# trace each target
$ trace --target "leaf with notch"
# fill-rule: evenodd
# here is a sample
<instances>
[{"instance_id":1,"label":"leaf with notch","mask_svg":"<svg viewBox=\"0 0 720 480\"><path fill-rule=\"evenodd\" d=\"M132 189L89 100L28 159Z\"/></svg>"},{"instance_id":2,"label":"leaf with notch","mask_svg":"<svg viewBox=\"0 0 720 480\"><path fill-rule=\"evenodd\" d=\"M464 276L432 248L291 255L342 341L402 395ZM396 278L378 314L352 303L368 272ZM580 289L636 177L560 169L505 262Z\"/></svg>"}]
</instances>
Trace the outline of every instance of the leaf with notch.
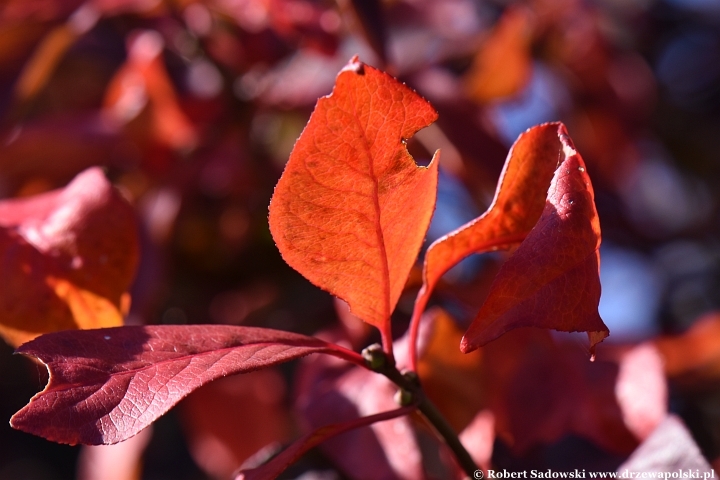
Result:
<instances>
[{"instance_id":1,"label":"leaf with notch","mask_svg":"<svg viewBox=\"0 0 720 480\"><path fill-rule=\"evenodd\" d=\"M216 325L193 325L189 326L134 326L92 330L58 332L42 336L20 347L18 353L35 356L47 365L50 375L49 384L10 420L14 428L60 443L75 444L113 444L133 436L153 422L191 392L206 383L228 375L247 372L295 359L313 353L327 353L364 366L364 361L359 354L315 338L293 333L260 328Z\"/></svg>"},{"instance_id":2,"label":"leaf with notch","mask_svg":"<svg viewBox=\"0 0 720 480\"><path fill-rule=\"evenodd\" d=\"M270 230L285 261L315 284L346 301L355 315L380 329L386 346L391 343L390 318L424 239L434 208L437 185L437 159L427 167L417 166L405 147L405 139L434 121L438 115L430 105L413 91L386 74L354 59L339 74L332 95L320 99L305 129L296 143L270 204L269 216Z\"/></svg>"}]
</instances>

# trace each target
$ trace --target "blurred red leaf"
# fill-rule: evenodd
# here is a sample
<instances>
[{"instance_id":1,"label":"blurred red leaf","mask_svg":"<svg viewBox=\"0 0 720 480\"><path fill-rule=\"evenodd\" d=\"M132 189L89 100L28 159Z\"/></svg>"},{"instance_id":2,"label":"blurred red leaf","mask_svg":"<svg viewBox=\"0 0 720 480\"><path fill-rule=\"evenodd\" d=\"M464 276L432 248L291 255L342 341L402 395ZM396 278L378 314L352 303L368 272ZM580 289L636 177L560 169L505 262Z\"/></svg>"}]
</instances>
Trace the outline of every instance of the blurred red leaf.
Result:
<instances>
[{"instance_id":1,"label":"blurred red leaf","mask_svg":"<svg viewBox=\"0 0 720 480\"><path fill-rule=\"evenodd\" d=\"M56 27L45 36L34 52L32 56L26 64L15 86L15 94L21 102L34 96L44 87L57 65L70 47L77 39L78 33L68 25L61 25Z\"/></svg>"},{"instance_id":2,"label":"blurred red leaf","mask_svg":"<svg viewBox=\"0 0 720 480\"><path fill-rule=\"evenodd\" d=\"M702 478L716 478L712 468L702 454L698 446L682 420L674 415L669 415L616 471L620 474L625 474L626 478L639 475L648 475L654 472L666 474L670 472L681 471L698 471L708 475Z\"/></svg>"},{"instance_id":3,"label":"blurred red leaf","mask_svg":"<svg viewBox=\"0 0 720 480\"><path fill-rule=\"evenodd\" d=\"M393 409L397 406L393 397L398 388L384 377L368 370L340 363L329 357L315 357L302 364L297 377L298 391L296 406L309 429L314 429L331 422L350 422L366 416ZM350 431L321 446L322 451L351 479L400 479L413 480L423 478L422 459L409 418L398 418L392 421Z\"/></svg>"},{"instance_id":4,"label":"blurred red leaf","mask_svg":"<svg viewBox=\"0 0 720 480\"><path fill-rule=\"evenodd\" d=\"M405 148L404 140L436 119L437 114L425 100L390 76L360 62L355 57L339 75L332 94L319 100L307 126L298 140L271 200L269 220L271 232L285 261L314 283L346 301L354 314L380 329L386 348L391 343L390 318L424 238L434 208L437 180L437 161L433 161L428 168L417 166Z\"/></svg>"},{"instance_id":5,"label":"blurred red leaf","mask_svg":"<svg viewBox=\"0 0 720 480\"><path fill-rule=\"evenodd\" d=\"M150 115L150 126L149 133L147 127L138 128L137 132L141 135L151 134L154 140L161 144L177 149L191 149L197 145L197 131L179 105L175 89L164 65L162 57L164 42L160 34L151 30L141 32L131 36L128 45L128 59L108 85L104 101L106 115L121 124L125 124L133 120L147 107Z\"/></svg>"},{"instance_id":6,"label":"blurred red leaf","mask_svg":"<svg viewBox=\"0 0 720 480\"><path fill-rule=\"evenodd\" d=\"M533 22L531 12L523 7L507 9L491 33L482 45L476 56L470 69L464 79L467 93L470 98L479 102L486 102L515 95L526 85L530 78L532 66L531 45Z\"/></svg>"},{"instance_id":7,"label":"blurred red leaf","mask_svg":"<svg viewBox=\"0 0 720 480\"><path fill-rule=\"evenodd\" d=\"M29 179L41 178L53 185L63 185L79 172L94 165L117 166L123 163L121 158L129 156L128 148L118 130L113 123L105 121L99 114L65 114L34 119L23 124L2 132L3 146L0 150L0 169L11 186L15 187Z\"/></svg>"},{"instance_id":8,"label":"blurred red leaf","mask_svg":"<svg viewBox=\"0 0 720 480\"><path fill-rule=\"evenodd\" d=\"M447 313L439 309L431 309L426 314L433 323L428 327L432 330L427 334L429 341L420 356L417 372L422 382L423 388L428 397L438 408L453 428L458 431L463 430L473 419L484 403L484 393L480 378L482 370L480 351L465 355L456 348L462 336L462 332Z\"/></svg>"},{"instance_id":9,"label":"blurred red leaf","mask_svg":"<svg viewBox=\"0 0 720 480\"><path fill-rule=\"evenodd\" d=\"M665 335L655 340L655 344L665 359L665 371L669 377L690 380L701 381L705 379L720 378L720 313L714 312L701 317L689 330L680 335Z\"/></svg>"},{"instance_id":10,"label":"blurred red leaf","mask_svg":"<svg viewBox=\"0 0 720 480\"><path fill-rule=\"evenodd\" d=\"M477 413L468 425L462 431L459 436L462 443L478 466L486 470L490 467L495 437L495 418L491 411L486 409Z\"/></svg>"},{"instance_id":11,"label":"blurred red leaf","mask_svg":"<svg viewBox=\"0 0 720 480\"><path fill-rule=\"evenodd\" d=\"M14 428L60 443L113 444L133 436L166 412L189 393L206 383L227 375L247 372L294 359L313 353L326 353L364 365L361 355L312 337L281 331L259 328L210 325L188 326L169 326L125 327L80 331L58 332L40 337L20 347L17 352L37 357L46 364L50 373L49 385L10 419Z\"/></svg>"},{"instance_id":12,"label":"blurred red leaf","mask_svg":"<svg viewBox=\"0 0 720 480\"><path fill-rule=\"evenodd\" d=\"M77 480L92 480L101 478L105 480L141 480L143 469L143 456L152 438L153 428L147 428L127 441L113 445L84 446L78 458L77 469Z\"/></svg>"},{"instance_id":13,"label":"blurred red leaf","mask_svg":"<svg viewBox=\"0 0 720 480\"><path fill-rule=\"evenodd\" d=\"M620 359L618 376L616 382L615 390L618 403L623 413L623 420L630 431L641 441L645 440L667 416L668 408L668 392L661 354L653 344L648 343L639 345L624 353Z\"/></svg>"},{"instance_id":14,"label":"blurred red leaf","mask_svg":"<svg viewBox=\"0 0 720 480\"><path fill-rule=\"evenodd\" d=\"M65 188L28 198L4 200L0 204L0 271L5 281L0 298L0 334L10 343L16 346L40 334L65 329L110 327L120 325L129 305L128 289L133 279L138 261L137 225L132 209L105 178L100 169L94 168L81 173Z\"/></svg>"},{"instance_id":15,"label":"blurred red leaf","mask_svg":"<svg viewBox=\"0 0 720 480\"><path fill-rule=\"evenodd\" d=\"M689 330L680 335L674 336L663 336L655 340L655 344L664 358L665 370L668 376L687 385L703 385L709 380L717 380L720 376L720 313L714 312L701 317Z\"/></svg>"},{"instance_id":16,"label":"blurred red leaf","mask_svg":"<svg viewBox=\"0 0 720 480\"><path fill-rule=\"evenodd\" d=\"M267 445L286 442L290 437L291 420L285 398L287 390L283 376L275 369L267 369L221 379L204 386L191 394L178 406L185 429L188 447L197 465L214 478L229 478L244 461Z\"/></svg>"},{"instance_id":17,"label":"blurred red leaf","mask_svg":"<svg viewBox=\"0 0 720 480\"><path fill-rule=\"evenodd\" d=\"M573 343L556 343L547 331L536 329L519 329L487 345L483 350L485 373L483 377L488 393L488 406L495 416L497 434L517 453L522 455L535 445L552 443L568 434L573 433L587 438L608 451L626 455L635 448L638 442L624 422L625 413L621 408L616 395L618 368L615 363L607 361L583 362L583 350Z\"/></svg>"},{"instance_id":18,"label":"blurred red leaf","mask_svg":"<svg viewBox=\"0 0 720 480\"><path fill-rule=\"evenodd\" d=\"M600 297L599 265L600 225L594 202L594 193L582 159L575 149L564 127L561 123L558 128L558 135L563 147L559 165L552 180L543 212L537 223L511 257L502 266L480 311L463 338L460 349L467 353L491 341L513 328L534 326L568 332L586 331L590 340L590 352L594 355L594 346L610 334L597 311Z\"/></svg>"},{"instance_id":19,"label":"blurred red leaf","mask_svg":"<svg viewBox=\"0 0 720 480\"><path fill-rule=\"evenodd\" d=\"M296 461L307 451L327 440L342 433L365 426L407 415L414 410L415 406L409 406L356 419L351 421L323 426L301 437L275 457L262 466L240 471L234 480L273 480L288 466ZM367 478L384 478L372 476Z\"/></svg>"}]
</instances>

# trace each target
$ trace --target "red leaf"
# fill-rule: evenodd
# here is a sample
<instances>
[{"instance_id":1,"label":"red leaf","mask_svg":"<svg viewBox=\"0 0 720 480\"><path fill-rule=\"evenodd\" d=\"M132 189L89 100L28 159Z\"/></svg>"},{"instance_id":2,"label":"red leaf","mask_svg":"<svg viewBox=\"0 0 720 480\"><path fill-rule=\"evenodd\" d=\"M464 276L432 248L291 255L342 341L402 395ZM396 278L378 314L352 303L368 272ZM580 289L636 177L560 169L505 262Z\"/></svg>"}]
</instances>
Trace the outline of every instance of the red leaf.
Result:
<instances>
[{"instance_id":1,"label":"red leaf","mask_svg":"<svg viewBox=\"0 0 720 480\"><path fill-rule=\"evenodd\" d=\"M486 470L490 467L495 437L494 425L495 421L494 415L487 408L477 413L468 426L462 430L459 437L464 447L466 448L477 465Z\"/></svg>"},{"instance_id":2,"label":"red leaf","mask_svg":"<svg viewBox=\"0 0 720 480\"><path fill-rule=\"evenodd\" d=\"M552 443L571 432L589 439L606 450L627 455L639 442L625 424L625 419L634 416L633 410L622 410L627 406L618 401L618 367L615 363L603 360L592 362L582 361L584 351L574 343L559 343L554 341L547 330L533 329L518 329L481 349L486 368L484 377L490 408L495 417L497 433L519 455L525 454L533 446Z\"/></svg>"},{"instance_id":3,"label":"red leaf","mask_svg":"<svg viewBox=\"0 0 720 480\"><path fill-rule=\"evenodd\" d=\"M10 343L18 345L42 333L66 329L107 327L121 325L129 298L126 293L133 279L138 261L137 228L133 210L104 177L100 169L94 167L78 175L66 188L25 199L13 199L0 202L0 272L5 280L0 297L0 334Z\"/></svg>"},{"instance_id":4,"label":"red leaf","mask_svg":"<svg viewBox=\"0 0 720 480\"><path fill-rule=\"evenodd\" d=\"M484 399L483 387L479 380L482 376L481 351L463 355L457 348L462 336L462 332L447 313L438 308L432 308L426 314L431 331L428 342L418 361L417 372L422 381L423 388L427 396L440 411L448 422L458 432L467 427L480 409Z\"/></svg>"},{"instance_id":5,"label":"red leaf","mask_svg":"<svg viewBox=\"0 0 720 480\"><path fill-rule=\"evenodd\" d=\"M192 391L210 381L227 375L246 372L298 358L311 353L328 353L364 365L361 355L312 337L286 332L259 328L209 325L165 326L129 327L81 331L59 332L43 336L20 347L17 352L38 357L48 367L50 378L48 385L10 420L13 427L59 443L113 444L131 437L149 425Z\"/></svg>"},{"instance_id":6,"label":"red leaf","mask_svg":"<svg viewBox=\"0 0 720 480\"><path fill-rule=\"evenodd\" d=\"M151 30L147 30L130 36L128 43L128 57L126 62L118 71L109 84L105 96L105 114L120 124L125 124L136 118L145 108L149 106L150 118L150 125L144 125L137 129L141 135L152 134L155 140L174 149L185 150L194 148L198 141L198 132L180 107L175 89L163 62L162 55L164 44L160 34Z\"/></svg>"},{"instance_id":7,"label":"red leaf","mask_svg":"<svg viewBox=\"0 0 720 480\"><path fill-rule=\"evenodd\" d=\"M668 410L668 391L663 362L660 352L652 343L645 343L634 347L622 355L619 362L619 370L615 386L615 392L618 404L622 411L624 423L640 442L645 440L667 416Z\"/></svg>"},{"instance_id":8,"label":"red leaf","mask_svg":"<svg viewBox=\"0 0 720 480\"><path fill-rule=\"evenodd\" d=\"M319 100L307 126L298 140L272 198L269 217L271 232L285 261L318 286L345 300L354 314L380 329L387 349L391 341L390 318L424 238L434 208L437 180L437 161L433 161L428 168L417 166L405 148L404 140L434 121L437 115L431 106L414 92L384 73L361 63L355 58L339 74L332 94Z\"/></svg>"},{"instance_id":9,"label":"red leaf","mask_svg":"<svg viewBox=\"0 0 720 480\"><path fill-rule=\"evenodd\" d=\"M488 297L461 342L461 350L467 353L491 341L513 328L534 326L568 332L587 331L591 350L610 333L597 312L600 295L599 267L600 226L594 203L594 193L582 159L575 149L563 125L559 125L558 134L563 146L564 158L556 171L548 192L544 210L536 225L515 253L504 263L494 281Z\"/></svg>"},{"instance_id":10,"label":"red leaf","mask_svg":"<svg viewBox=\"0 0 720 480\"><path fill-rule=\"evenodd\" d=\"M211 382L189 395L178 407L185 430L188 448L196 464L213 478L229 478L243 462L266 446L291 440L291 421L288 405L285 398L287 389L281 373L275 367L225 378Z\"/></svg>"},{"instance_id":11,"label":"red leaf","mask_svg":"<svg viewBox=\"0 0 720 480\"><path fill-rule=\"evenodd\" d=\"M664 365L666 373L670 378L686 387L698 386L717 381L720 376L720 312L711 312L698 319L694 325L681 335L674 336L664 335L655 340L655 344L664 358Z\"/></svg>"},{"instance_id":12,"label":"red leaf","mask_svg":"<svg viewBox=\"0 0 720 480\"><path fill-rule=\"evenodd\" d=\"M298 390L297 408L309 428L317 428L329 422L349 422L393 408L397 405L393 399L397 387L386 378L371 371L340 363L329 357L315 357L302 364L297 378ZM387 478L411 480L423 478L422 458L409 418L399 418L390 422L374 425L370 428L355 429L319 447L348 477L353 479L376 478Z\"/></svg>"},{"instance_id":13,"label":"red leaf","mask_svg":"<svg viewBox=\"0 0 720 480\"><path fill-rule=\"evenodd\" d=\"M407 415L415 410L415 406L409 406L356 419L351 421L323 426L301 437L278 455L273 458L267 463L259 467L240 471L234 480L273 480L291 464L298 460L304 453L323 442L339 434L361 427Z\"/></svg>"},{"instance_id":14,"label":"red leaf","mask_svg":"<svg viewBox=\"0 0 720 480\"><path fill-rule=\"evenodd\" d=\"M428 249L425 259L423 273L423 286L417 296L412 325L416 329L421 314L441 276L468 255L513 247L522 242L538 221L545 205L545 198L562 149L558 136L559 123L549 123L530 128L518 138L508 154L492 204L483 215L434 242Z\"/></svg>"},{"instance_id":15,"label":"red leaf","mask_svg":"<svg viewBox=\"0 0 720 480\"><path fill-rule=\"evenodd\" d=\"M508 8L503 15L474 58L472 67L465 76L465 85L468 97L478 102L485 103L490 101L514 96L527 84L531 75L532 65L531 44L534 25L532 12L523 8Z\"/></svg>"},{"instance_id":16,"label":"red leaf","mask_svg":"<svg viewBox=\"0 0 720 480\"><path fill-rule=\"evenodd\" d=\"M680 471L698 472L697 477L701 472L704 478L716 478L715 473L703 455L688 429L680 418L674 415L668 415L664 420L652 433L632 454L623 464L618 467L617 472L626 478L637 477L641 475L649 477L651 473L667 474L671 472Z\"/></svg>"},{"instance_id":17,"label":"red leaf","mask_svg":"<svg viewBox=\"0 0 720 480\"><path fill-rule=\"evenodd\" d=\"M140 480L143 469L143 457L152 438L153 428L147 428L127 441L113 445L85 446L81 449L77 462L77 480L91 480L101 478L108 480Z\"/></svg>"}]
</instances>

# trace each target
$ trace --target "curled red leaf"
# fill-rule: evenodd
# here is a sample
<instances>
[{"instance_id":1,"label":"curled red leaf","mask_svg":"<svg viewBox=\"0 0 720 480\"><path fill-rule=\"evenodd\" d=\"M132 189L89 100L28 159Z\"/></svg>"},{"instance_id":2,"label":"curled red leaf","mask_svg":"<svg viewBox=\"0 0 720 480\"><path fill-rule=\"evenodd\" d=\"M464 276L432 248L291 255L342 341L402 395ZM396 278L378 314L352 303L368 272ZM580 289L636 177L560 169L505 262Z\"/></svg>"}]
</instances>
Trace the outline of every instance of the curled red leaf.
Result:
<instances>
[{"instance_id":1,"label":"curled red leaf","mask_svg":"<svg viewBox=\"0 0 720 480\"><path fill-rule=\"evenodd\" d=\"M509 330L520 327L539 327L569 332L587 331L591 350L610 333L597 312L600 296L599 266L600 224L594 202L594 194L583 160L577 152L562 123L558 128L558 136L562 145L562 161L556 170L548 192L544 209L538 222L512 256L503 264L479 313L466 332L461 343L461 351L469 352L493 340Z\"/></svg>"},{"instance_id":2,"label":"curled red leaf","mask_svg":"<svg viewBox=\"0 0 720 480\"><path fill-rule=\"evenodd\" d=\"M554 174L562 157L563 147L558 133L560 128L564 129L561 123L548 123L530 128L518 137L508 154L497 188L493 202L483 215L439 239L430 246L426 254L423 269L423 286L418 294L411 324L411 337L416 338L421 315L424 310L433 291L443 274L467 256L472 254L516 247L525 239L538 222L546 204L547 192ZM413 350L416 342L411 340L411 361L416 365L417 353Z\"/></svg>"}]
</instances>

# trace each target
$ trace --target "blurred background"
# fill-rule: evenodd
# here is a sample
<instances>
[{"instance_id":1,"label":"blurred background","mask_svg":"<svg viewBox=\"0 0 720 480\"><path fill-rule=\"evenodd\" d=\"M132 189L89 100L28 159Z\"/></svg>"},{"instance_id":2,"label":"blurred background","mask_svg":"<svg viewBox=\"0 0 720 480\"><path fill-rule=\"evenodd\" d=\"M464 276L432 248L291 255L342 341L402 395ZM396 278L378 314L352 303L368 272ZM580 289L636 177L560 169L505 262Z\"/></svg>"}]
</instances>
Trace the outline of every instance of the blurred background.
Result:
<instances>
[{"instance_id":1,"label":"blurred background","mask_svg":"<svg viewBox=\"0 0 720 480\"><path fill-rule=\"evenodd\" d=\"M211 323L264 326L312 334L339 321L334 300L283 264L267 228L267 207L275 183L318 97L330 93L338 71L355 55L401 79L430 101L440 114L438 122L412 138L408 146L418 162L427 162L435 148L443 149L438 204L428 236L430 242L479 215L489 206L507 152L518 134L538 122L564 121L592 177L603 231L600 313L612 333L606 344L628 345L681 334L720 308L720 3L716 0L336 0L3 0L0 4L0 198L23 197L62 187L86 167L99 164L135 207L141 228L141 262L132 293L130 324ZM294 438L292 365L217 382L191 396L123 450L60 446L13 430L5 423L0 429L0 479L138 478L142 479L223 479L262 446ZM668 367L670 409L681 416L707 460L720 458L720 329L701 337L708 356L699 372ZM472 319L503 257L493 254L469 258L447 274L435 300L464 325ZM7 419L45 386L45 369L13 354L10 345L0 345L0 417ZM314 451L287 478L344 478L329 469L327 459ZM404 332L419 283L419 269L411 278L393 323L398 337ZM496 464L507 451L496 445Z\"/></svg>"}]
</instances>

